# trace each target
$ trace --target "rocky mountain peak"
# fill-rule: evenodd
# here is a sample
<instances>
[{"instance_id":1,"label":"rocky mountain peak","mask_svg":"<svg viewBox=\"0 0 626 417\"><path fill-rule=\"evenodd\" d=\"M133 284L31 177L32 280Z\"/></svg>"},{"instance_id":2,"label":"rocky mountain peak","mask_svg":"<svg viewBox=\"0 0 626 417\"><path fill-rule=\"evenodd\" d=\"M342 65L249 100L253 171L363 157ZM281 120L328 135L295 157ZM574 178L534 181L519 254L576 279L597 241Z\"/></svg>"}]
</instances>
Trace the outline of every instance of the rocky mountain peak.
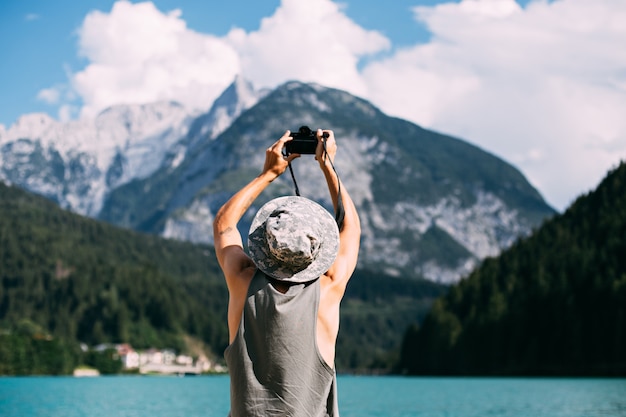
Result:
<instances>
[{"instance_id":1,"label":"rocky mountain peak","mask_svg":"<svg viewBox=\"0 0 626 417\"><path fill-rule=\"evenodd\" d=\"M335 164L342 181L352 195L360 214L363 232L360 260L362 266L390 274L452 282L467 274L483 257L495 255L554 212L515 167L459 139L429 131L409 122L387 116L369 102L339 90L292 80L271 91L256 91L245 80L237 78L205 114L189 114L180 104L168 102L118 106L105 110L93 121L57 122L43 115L30 115L18 124L22 135L5 134L0 146L0 178L56 200L60 206L122 226L177 239L212 244L212 223L215 212L239 188L262 169L265 149L287 130L297 130L301 125L334 130L339 148ZM326 184L313 157L306 154L292 163L302 195L331 208ZM255 209L272 197L294 193L293 181L287 173L273 183L244 217L241 231L245 233Z\"/></svg>"},{"instance_id":2,"label":"rocky mountain peak","mask_svg":"<svg viewBox=\"0 0 626 417\"><path fill-rule=\"evenodd\" d=\"M0 144L4 142L8 142L22 138L40 138L44 136L46 131L54 127L58 122L48 115L44 113L34 113L21 116L14 124L10 126L8 130L4 129L4 134L0 136Z\"/></svg>"}]
</instances>

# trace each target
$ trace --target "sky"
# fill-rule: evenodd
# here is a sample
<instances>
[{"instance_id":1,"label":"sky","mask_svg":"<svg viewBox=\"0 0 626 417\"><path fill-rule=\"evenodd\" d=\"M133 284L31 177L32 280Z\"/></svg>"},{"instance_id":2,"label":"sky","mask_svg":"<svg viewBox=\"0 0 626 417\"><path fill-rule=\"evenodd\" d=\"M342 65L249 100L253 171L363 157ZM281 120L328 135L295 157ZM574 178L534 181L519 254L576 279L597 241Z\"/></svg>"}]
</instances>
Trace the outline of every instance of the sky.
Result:
<instances>
[{"instance_id":1,"label":"sky","mask_svg":"<svg viewBox=\"0 0 626 417\"><path fill-rule=\"evenodd\" d=\"M44 112L61 121L94 116L110 105L175 99L190 108L208 109L215 98L239 75L258 88L272 88L293 79L345 90L369 101L388 114L470 142L516 166L556 210L563 211L580 195L590 191L626 157L626 0L276 0L155 0L150 2L89 0L3 0L0 4L0 125L0 134L26 113Z\"/></svg>"}]
</instances>

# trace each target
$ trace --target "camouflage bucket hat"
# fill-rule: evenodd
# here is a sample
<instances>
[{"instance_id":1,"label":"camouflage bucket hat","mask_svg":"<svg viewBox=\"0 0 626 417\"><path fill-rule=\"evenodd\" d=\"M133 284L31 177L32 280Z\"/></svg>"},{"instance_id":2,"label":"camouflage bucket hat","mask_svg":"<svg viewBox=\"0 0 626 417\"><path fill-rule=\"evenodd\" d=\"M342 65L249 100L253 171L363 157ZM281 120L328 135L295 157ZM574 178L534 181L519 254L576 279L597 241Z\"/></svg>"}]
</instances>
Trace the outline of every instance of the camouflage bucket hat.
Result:
<instances>
[{"instance_id":1,"label":"camouflage bucket hat","mask_svg":"<svg viewBox=\"0 0 626 417\"><path fill-rule=\"evenodd\" d=\"M335 260L339 245L339 232L335 220L329 212L318 204L306 198L297 196L275 198L260 208L252 222L248 238L248 244L250 255L257 267L266 274L278 280L298 283L307 282L318 278L325 273Z\"/></svg>"}]
</instances>

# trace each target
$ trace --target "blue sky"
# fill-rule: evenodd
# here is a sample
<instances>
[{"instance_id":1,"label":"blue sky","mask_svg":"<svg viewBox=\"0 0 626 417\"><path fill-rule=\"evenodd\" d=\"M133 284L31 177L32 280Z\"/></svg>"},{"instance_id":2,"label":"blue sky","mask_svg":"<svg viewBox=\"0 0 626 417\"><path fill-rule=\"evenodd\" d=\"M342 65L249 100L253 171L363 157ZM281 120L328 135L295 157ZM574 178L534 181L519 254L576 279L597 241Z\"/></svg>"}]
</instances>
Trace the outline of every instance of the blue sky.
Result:
<instances>
[{"instance_id":1,"label":"blue sky","mask_svg":"<svg viewBox=\"0 0 626 417\"><path fill-rule=\"evenodd\" d=\"M157 0L150 2L85 0L81 1L5 0L0 3L0 126L0 143L10 135L10 127L25 113L45 112L62 121L94 116L109 105L174 99L192 108L205 108L238 74L248 79L257 87L272 87L293 78L347 90L374 103L385 112L464 139L499 156L518 167L554 207L564 209L575 197L593 188L626 154L626 0L469 0L447 1L425 0L348 0L340 3L329 0L231 0L227 1Z\"/></svg>"},{"instance_id":2,"label":"blue sky","mask_svg":"<svg viewBox=\"0 0 626 417\"><path fill-rule=\"evenodd\" d=\"M3 93L0 102L0 123L7 126L15 122L20 115L40 111L50 112L55 117L55 108L36 98L40 90L66 80L66 71L76 71L86 66L86 60L78 56L77 45L78 41L76 32L89 12L95 10L109 12L116 1L104 0L59 0L52 2L48 0L3 0L0 4L0 53L3 58L0 64L0 77ZM190 29L223 37L234 26L249 30L258 30L261 19L272 15L280 5L280 0L230 0L226 1L178 0L157 0L152 2L160 10L164 12L181 8L183 18ZM408 10L416 4L435 4L441 2L434 0L410 1L405 0L383 1L358 1L344 2L346 14L357 23L367 28L381 31L398 46L407 45L428 39L429 32L414 20ZM293 23L305 27L307 21Z\"/></svg>"}]
</instances>

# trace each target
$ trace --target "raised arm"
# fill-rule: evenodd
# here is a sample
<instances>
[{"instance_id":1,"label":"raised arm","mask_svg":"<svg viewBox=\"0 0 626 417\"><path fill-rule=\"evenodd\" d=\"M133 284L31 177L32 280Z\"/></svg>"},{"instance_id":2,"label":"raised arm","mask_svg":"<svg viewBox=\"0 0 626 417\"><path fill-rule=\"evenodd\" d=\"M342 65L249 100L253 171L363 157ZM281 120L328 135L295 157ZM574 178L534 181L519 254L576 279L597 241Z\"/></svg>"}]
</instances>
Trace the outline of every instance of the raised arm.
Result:
<instances>
[{"instance_id":1,"label":"raised arm","mask_svg":"<svg viewBox=\"0 0 626 417\"><path fill-rule=\"evenodd\" d=\"M340 231L340 243L338 255L334 263L326 274L334 283L338 284L339 296L343 296L343 291L356 267L359 249L361 232L359 217L354 204L344 184L340 182L332 164L336 155L337 147L333 132L329 130L318 130L317 134L319 142L316 154L316 158L325 177L334 207L337 212L339 200L338 196L341 191L341 199L345 213ZM325 150L323 144L323 135L327 135Z\"/></svg>"},{"instance_id":2,"label":"raised arm","mask_svg":"<svg viewBox=\"0 0 626 417\"><path fill-rule=\"evenodd\" d=\"M337 256L333 264L322 278L320 289L320 300L318 312L317 343L321 355L330 366L334 366L335 346L339 329L340 313L340 304L345 292L349 280L356 267L361 236L360 221L355 206L344 184L339 179L332 165L337 148L333 132L317 130L318 143L316 158L325 177L335 210L337 212L339 199L337 195L340 191L342 204L345 211L342 226L339 233L340 244ZM323 134L327 134L325 151L322 143Z\"/></svg>"},{"instance_id":3,"label":"raised arm","mask_svg":"<svg viewBox=\"0 0 626 417\"><path fill-rule=\"evenodd\" d=\"M243 249L242 238L237 228L237 224L252 203L270 183L284 172L290 161L299 156L295 154L284 157L282 152L285 142L291 139L288 131L266 151L266 157L263 171L226 202L217 213L213 224L214 242L217 259L224 274L229 291L228 314L229 342L233 341L240 323L248 287L256 268L253 262Z\"/></svg>"},{"instance_id":4,"label":"raised arm","mask_svg":"<svg viewBox=\"0 0 626 417\"><path fill-rule=\"evenodd\" d=\"M217 259L225 275L229 289L233 279L245 269L254 265L243 249L242 238L237 228L237 224L253 202L270 183L284 172L290 161L299 156L295 153L285 158L282 153L284 143L291 139L288 131L266 151L266 158L263 170L260 175L256 177L234 195L220 209L216 215L213 225L214 241Z\"/></svg>"}]
</instances>

